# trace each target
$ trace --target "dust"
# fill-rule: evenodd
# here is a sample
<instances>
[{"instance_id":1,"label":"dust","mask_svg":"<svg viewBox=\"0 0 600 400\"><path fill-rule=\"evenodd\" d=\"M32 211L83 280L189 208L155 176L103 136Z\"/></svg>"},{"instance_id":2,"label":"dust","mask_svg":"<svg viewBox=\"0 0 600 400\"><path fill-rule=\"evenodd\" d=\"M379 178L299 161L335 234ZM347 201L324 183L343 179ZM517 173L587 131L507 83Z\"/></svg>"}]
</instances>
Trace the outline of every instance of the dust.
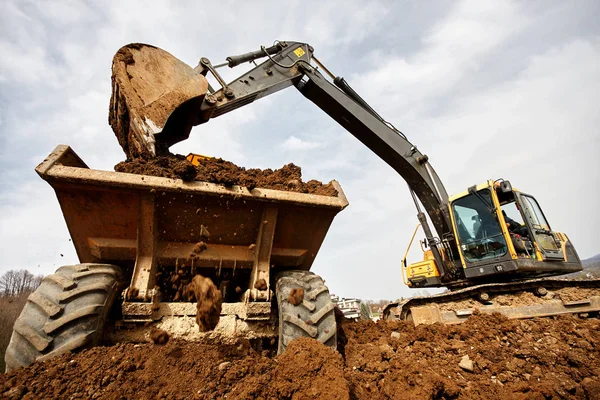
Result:
<instances>
[{"instance_id":1,"label":"dust","mask_svg":"<svg viewBox=\"0 0 600 400\"><path fill-rule=\"evenodd\" d=\"M185 294L188 299L193 293L193 297L197 303L196 321L199 327L199 332L205 332L213 330L218 324L223 299L221 291L215 285L210 278L207 278L200 275L195 275L190 284L186 287Z\"/></svg>"},{"instance_id":2,"label":"dust","mask_svg":"<svg viewBox=\"0 0 600 400\"><path fill-rule=\"evenodd\" d=\"M288 302L293 305L296 306L302 303L304 299L304 289L302 288L293 288L290 292L288 296Z\"/></svg>"},{"instance_id":3,"label":"dust","mask_svg":"<svg viewBox=\"0 0 600 400\"><path fill-rule=\"evenodd\" d=\"M166 156L160 156L149 160L142 158L138 158L118 163L115 167L115 171L175 179L203 181L231 186L235 185L246 187L250 190L261 188L329 196L337 196L338 192L331 183L324 184L314 179L303 183L301 168L291 163L275 170L268 169L264 170L240 167L228 161L218 158L205 158L199 159L199 165L195 166L188 161L183 155L172 155Z\"/></svg>"}]
</instances>

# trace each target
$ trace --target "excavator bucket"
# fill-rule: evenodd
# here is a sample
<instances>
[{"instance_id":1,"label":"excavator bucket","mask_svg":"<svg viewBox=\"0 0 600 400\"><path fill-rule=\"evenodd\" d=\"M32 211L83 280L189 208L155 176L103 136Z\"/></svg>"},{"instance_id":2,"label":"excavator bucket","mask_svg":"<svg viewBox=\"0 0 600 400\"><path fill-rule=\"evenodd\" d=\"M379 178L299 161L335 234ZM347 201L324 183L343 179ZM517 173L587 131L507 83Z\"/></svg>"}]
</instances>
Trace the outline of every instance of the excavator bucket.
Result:
<instances>
[{"instance_id":1,"label":"excavator bucket","mask_svg":"<svg viewBox=\"0 0 600 400\"><path fill-rule=\"evenodd\" d=\"M164 151L171 145L188 137L208 88L208 83L205 77L166 51L150 45L134 43L122 47L113 58L112 73L112 92L109 113L109 123L128 158L152 158L159 152Z\"/></svg>"}]
</instances>

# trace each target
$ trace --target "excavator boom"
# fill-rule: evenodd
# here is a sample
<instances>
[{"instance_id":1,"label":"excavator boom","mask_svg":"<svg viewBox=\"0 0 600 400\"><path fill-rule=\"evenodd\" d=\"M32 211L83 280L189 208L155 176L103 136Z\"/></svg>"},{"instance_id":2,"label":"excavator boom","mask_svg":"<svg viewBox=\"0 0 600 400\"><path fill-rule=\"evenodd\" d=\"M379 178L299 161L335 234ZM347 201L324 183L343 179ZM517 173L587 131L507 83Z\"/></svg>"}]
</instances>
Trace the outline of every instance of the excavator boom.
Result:
<instances>
[{"instance_id":1,"label":"excavator boom","mask_svg":"<svg viewBox=\"0 0 600 400\"><path fill-rule=\"evenodd\" d=\"M140 153L147 158L167 151L171 145L188 138L192 127L206 122L292 85L386 162L406 180L419 212L419 218L425 230L428 242L440 244L440 237L456 252L447 205L448 195L440 179L424 155L403 134L380 117L343 79L332 76L334 83L328 80L319 72L318 67L329 73L313 55L313 48L308 44L296 42L278 42L274 46L238 56L228 57L225 64L231 67L263 57L268 59L229 83L225 82L208 59L202 58L195 69L173 60L173 56L159 49L142 47L138 44L125 46L117 54L113 62L113 100L111 109L119 110L126 109L129 113L117 112L110 120L121 123L115 131L124 149L132 157ZM154 73L167 74L174 68L178 70L177 82L157 80L160 90L153 90L147 100L135 84L152 82ZM455 274L453 263L443 260L435 245L432 249L442 276ZM215 91L206 81L205 77L210 72L222 87ZM437 235L430 230L425 215L421 212L416 197L420 200L432 223ZM154 69L136 68L138 59L145 63L152 61ZM181 95L185 86L195 86L195 90L190 90L187 97ZM130 115L128 134L124 135L127 125L123 115ZM123 60L122 53L131 54L130 58ZM160 111L155 118L147 112ZM168 92L171 87L176 88L176 93ZM152 57L148 54L155 50L157 54ZM126 92L131 88L135 89L134 94ZM311 64L314 58L317 68Z\"/></svg>"}]
</instances>

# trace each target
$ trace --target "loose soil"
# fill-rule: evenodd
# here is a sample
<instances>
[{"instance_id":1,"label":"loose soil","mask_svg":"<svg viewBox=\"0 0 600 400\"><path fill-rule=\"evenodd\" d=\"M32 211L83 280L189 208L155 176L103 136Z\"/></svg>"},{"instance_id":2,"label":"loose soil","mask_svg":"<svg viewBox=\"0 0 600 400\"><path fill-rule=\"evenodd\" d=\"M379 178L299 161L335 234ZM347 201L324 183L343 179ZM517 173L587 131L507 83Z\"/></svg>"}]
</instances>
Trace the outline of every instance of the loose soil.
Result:
<instances>
[{"instance_id":1,"label":"loose soil","mask_svg":"<svg viewBox=\"0 0 600 400\"><path fill-rule=\"evenodd\" d=\"M111 347L98 347L75 355L67 354L44 363L38 363L0 376L0 398L126 398L209 399L218 398L253 399L419 399L424 398L453 399L600 399L600 321L594 318L582 319L572 316L526 320L509 320L499 315L478 314L460 325L446 326L439 324L415 327L409 322L365 321L343 323L346 338L345 357L311 339L294 340L283 355L276 357L268 350L258 351L243 339L227 345L210 342L192 343L172 339L164 345L144 344L121 344ZM473 372L466 371L458 365L465 355L473 362Z\"/></svg>"},{"instance_id":2,"label":"loose soil","mask_svg":"<svg viewBox=\"0 0 600 400\"><path fill-rule=\"evenodd\" d=\"M150 338L154 344L163 345L167 343L169 339L169 334L165 331L161 329L153 329L150 333Z\"/></svg>"},{"instance_id":3,"label":"loose soil","mask_svg":"<svg viewBox=\"0 0 600 400\"><path fill-rule=\"evenodd\" d=\"M337 196L338 192L331 183L324 184L316 180L311 180L307 182L302 181L301 168L291 163L275 170L247 169L220 158L205 158L199 160L199 165L194 166L183 155L169 155L147 160L142 158L138 158L122 162L115 166L115 171L169 178L174 179L181 179L185 181L202 181L220 184L227 186L236 185L246 187L250 190L257 188L262 188L330 196Z\"/></svg>"},{"instance_id":4,"label":"loose soil","mask_svg":"<svg viewBox=\"0 0 600 400\"><path fill-rule=\"evenodd\" d=\"M302 303L302 302L304 298L304 289L302 288L293 288L290 292L288 298L288 302L293 305L296 306Z\"/></svg>"},{"instance_id":5,"label":"loose soil","mask_svg":"<svg viewBox=\"0 0 600 400\"><path fill-rule=\"evenodd\" d=\"M210 278L207 278L200 275L196 275L185 289L184 296L188 301L197 301L196 323L198 324L200 332L207 332L212 330L218 325L223 300L222 293L215 285Z\"/></svg>"}]
</instances>

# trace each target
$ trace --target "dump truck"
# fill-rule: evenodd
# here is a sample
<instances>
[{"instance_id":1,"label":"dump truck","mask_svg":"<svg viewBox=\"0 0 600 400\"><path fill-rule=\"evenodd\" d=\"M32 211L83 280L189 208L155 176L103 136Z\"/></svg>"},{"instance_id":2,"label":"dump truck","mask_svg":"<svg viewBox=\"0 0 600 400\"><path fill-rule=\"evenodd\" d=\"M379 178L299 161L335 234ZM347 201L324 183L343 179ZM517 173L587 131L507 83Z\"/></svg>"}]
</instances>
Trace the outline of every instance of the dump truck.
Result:
<instances>
[{"instance_id":1,"label":"dump truck","mask_svg":"<svg viewBox=\"0 0 600 400\"><path fill-rule=\"evenodd\" d=\"M30 296L16 323L5 357L7 371L102 342L147 341L152 329L162 329L172 337L197 341L209 334L226 340L243 337L253 340L278 340L278 351L283 352L290 341L299 336L312 337L332 347L336 347L336 328L333 303L322 278L309 271L335 215L347 206L348 202L340 185L332 180L338 196L327 196L257 188L232 186L90 169L69 146L59 145L36 169L39 176L51 185L55 192L80 262L76 265L64 266L45 278L39 288ZM201 333L196 322L197 304L177 297L177 287L183 282L190 282L198 275L208 278L220 289L223 301L218 324L210 333ZM287 299L293 288L302 288L304 294L300 304L291 304Z\"/></svg>"}]
</instances>

